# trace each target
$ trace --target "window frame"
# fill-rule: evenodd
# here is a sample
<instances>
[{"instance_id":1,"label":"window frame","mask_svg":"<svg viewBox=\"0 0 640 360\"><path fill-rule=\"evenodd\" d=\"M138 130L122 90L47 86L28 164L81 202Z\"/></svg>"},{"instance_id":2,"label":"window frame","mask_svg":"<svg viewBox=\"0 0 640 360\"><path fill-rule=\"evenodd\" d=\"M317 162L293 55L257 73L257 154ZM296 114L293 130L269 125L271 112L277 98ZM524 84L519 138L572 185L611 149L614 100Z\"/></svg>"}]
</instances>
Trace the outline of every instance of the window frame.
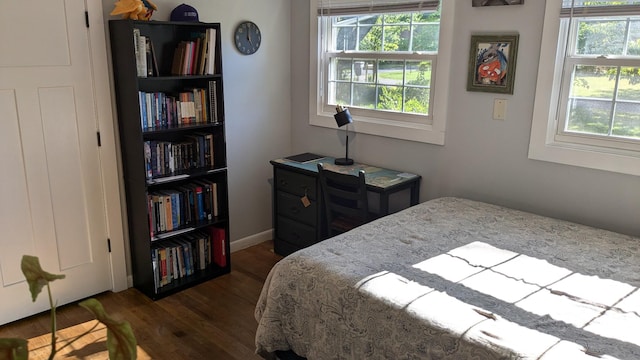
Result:
<instances>
[{"instance_id":1,"label":"window frame","mask_svg":"<svg viewBox=\"0 0 640 360\"><path fill-rule=\"evenodd\" d=\"M444 145L448 100L450 68L453 38L453 20L454 6L453 1L442 1L441 12L438 54L432 65L435 70L431 85L434 89L430 101L430 124L423 121L416 121L416 118L425 118L425 115L412 115L389 112L355 108L349 108L355 120L350 126L350 130L361 133L435 144ZM335 107L323 104L323 99L327 99L328 93L328 76L329 56L337 54L351 55L355 58L359 58L359 53L337 52L323 53L324 44L320 44L322 27L317 14L317 0L312 0L310 8L310 70L309 121L310 125L336 129L337 126L334 119ZM327 68L319 68L325 63ZM386 53L379 57L388 57Z\"/></svg>"},{"instance_id":2,"label":"window frame","mask_svg":"<svg viewBox=\"0 0 640 360\"><path fill-rule=\"evenodd\" d=\"M578 133L564 131L565 119L559 119L559 114L566 114L566 104L569 94L567 80L555 81L565 76L570 80L572 71L572 63L568 61L564 75L563 66L567 42L567 29L559 15L563 0L548 0L546 3L539 66L528 155L530 159L546 161L632 175L640 176L640 148L636 145L617 138L607 138Z\"/></svg>"}]
</instances>

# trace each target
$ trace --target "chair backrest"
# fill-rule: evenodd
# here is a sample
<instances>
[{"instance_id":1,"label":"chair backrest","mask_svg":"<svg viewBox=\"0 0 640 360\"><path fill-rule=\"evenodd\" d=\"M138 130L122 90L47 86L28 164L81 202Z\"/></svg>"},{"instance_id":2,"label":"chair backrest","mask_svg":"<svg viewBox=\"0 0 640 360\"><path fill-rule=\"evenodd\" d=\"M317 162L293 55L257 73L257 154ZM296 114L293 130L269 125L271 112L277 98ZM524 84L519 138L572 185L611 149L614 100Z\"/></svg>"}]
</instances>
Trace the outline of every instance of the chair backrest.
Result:
<instances>
[{"instance_id":1,"label":"chair backrest","mask_svg":"<svg viewBox=\"0 0 640 360\"><path fill-rule=\"evenodd\" d=\"M369 221L367 194L365 178L365 172L360 170L357 176L349 174L345 174L336 172L326 169L322 163L318 164L319 179L323 196L324 207L326 214L326 230L324 235L330 237L349 230L355 227L363 224Z\"/></svg>"}]
</instances>

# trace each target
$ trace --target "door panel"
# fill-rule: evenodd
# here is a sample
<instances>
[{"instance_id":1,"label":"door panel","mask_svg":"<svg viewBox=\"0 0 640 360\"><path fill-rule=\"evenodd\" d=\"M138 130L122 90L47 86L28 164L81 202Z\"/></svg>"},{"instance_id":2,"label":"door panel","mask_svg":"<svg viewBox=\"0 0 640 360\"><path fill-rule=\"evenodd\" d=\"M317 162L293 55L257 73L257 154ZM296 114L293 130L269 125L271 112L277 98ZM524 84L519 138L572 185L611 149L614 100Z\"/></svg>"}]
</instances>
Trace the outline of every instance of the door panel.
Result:
<instances>
[{"instance_id":1,"label":"door panel","mask_svg":"<svg viewBox=\"0 0 640 360\"><path fill-rule=\"evenodd\" d=\"M2 250L0 254L0 274L2 278L2 286L8 286L23 281L24 277L20 269L20 258L14 254L23 254L34 253L35 246L31 224L31 217L24 164L22 156L0 156L0 169L12 169L12 171L4 171L1 177L2 181L0 188L0 198L3 204L0 208L0 227L4 241L1 242ZM0 90L0 134L2 134L2 141L0 141L0 154L20 154L22 146L19 135L19 127L17 113L15 92L11 90Z\"/></svg>"},{"instance_id":2,"label":"door panel","mask_svg":"<svg viewBox=\"0 0 640 360\"><path fill-rule=\"evenodd\" d=\"M66 279L52 282L52 292L59 305L71 302L112 288L109 260L104 199L100 173L100 160L96 138L97 124L89 49L88 31L84 19L85 0L1 0L0 8L0 143L7 156L2 156L0 177L1 191L10 201L0 202L0 222L3 234L0 238L0 270L2 274L0 324L49 309L45 291L34 305L31 300L18 264L23 254L37 255L45 271L66 274Z\"/></svg>"},{"instance_id":3,"label":"door panel","mask_svg":"<svg viewBox=\"0 0 640 360\"><path fill-rule=\"evenodd\" d=\"M70 64L69 51L69 42L67 38L65 6L65 0L3 0L0 5L0 67L33 66L65 66ZM26 29L37 26L38 31L30 31ZM78 11L84 9L84 4L74 9Z\"/></svg>"},{"instance_id":4,"label":"door panel","mask_svg":"<svg viewBox=\"0 0 640 360\"><path fill-rule=\"evenodd\" d=\"M74 103L74 93L71 87L39 89L39 95L42 118L45 149L47 160L55 231L57 239L57 251L61 270L69 269L78 265L90 263L91 259L90 235L87 227L88 223L87 205L84 200L85 191L82 177L73 177L68 174L82 174L82 166L80 158L80 145L78 140L77 121Z\"/></svg>"}]
</instances>

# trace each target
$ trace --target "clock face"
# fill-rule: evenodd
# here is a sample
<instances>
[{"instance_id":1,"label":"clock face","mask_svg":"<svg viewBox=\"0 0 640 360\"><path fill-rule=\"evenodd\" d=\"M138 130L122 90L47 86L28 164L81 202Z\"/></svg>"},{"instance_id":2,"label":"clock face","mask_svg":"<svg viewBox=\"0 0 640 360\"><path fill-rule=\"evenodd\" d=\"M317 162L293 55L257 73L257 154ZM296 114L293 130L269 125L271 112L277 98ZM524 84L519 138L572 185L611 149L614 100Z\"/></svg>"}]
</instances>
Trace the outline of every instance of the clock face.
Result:
<instances>
[{"instance_id":1,"label":"clock face","mask_svg":"<svg viewBox=\"0 0 640 360\"><path fill-rule=\"evenodd\" d=\"M254 22L246 21L239 24L235 31L235 46L242 54L249 55L254 53L258 50L261 43L261 35L260 31L258 27Z\"/></svg>"}]
</instances>

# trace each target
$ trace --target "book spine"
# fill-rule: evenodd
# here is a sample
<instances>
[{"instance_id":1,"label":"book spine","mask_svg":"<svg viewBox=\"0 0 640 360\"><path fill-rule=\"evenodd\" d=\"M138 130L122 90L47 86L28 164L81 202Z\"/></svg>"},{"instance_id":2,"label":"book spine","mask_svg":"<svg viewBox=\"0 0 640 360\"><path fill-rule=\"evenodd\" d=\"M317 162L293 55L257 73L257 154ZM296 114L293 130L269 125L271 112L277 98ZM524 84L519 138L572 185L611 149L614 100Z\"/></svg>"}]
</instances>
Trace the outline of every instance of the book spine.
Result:
<instances>
[{"instance_id":1,"label":"book spine","mask_svg":"<svg viewBox=\"0 0 640 360\"><path fill-rule=\"evenodd\" d=\"M216 29L212 28L207 29L208 35L208 43L207 64L206 75L215 75L215 68L216 46Z\"/></svg>"},{"instance_id":2,"label":"book spine","mask_svg":"<svg viewBox=\"0 0 640 360\"><path fill-rule=\"evenodd\" d=\"M226 238L225 229L217 227L212 227L212 232L211 236L213 241L214 248L213 249L213 259L215 264L221 267L226 267L227 263L226 254Z\"/></svg>"},{"instance_id":3,"label":"book spine","mask_svg":"<svg viewBox=\"0 0 640 360\"><path fill-rule=\"evenodd\" d=\"M172 192L170 196L171 196L172 216L172 227L176 230L179 226L179 212L178 195L176 192Z\"/></svg>"},{"instance_id":4,"label":"book spine","mask_svg":"<svg viewBox=\"0 0 640 360\"><path fill-rule=\"evenodd\" d=\"M167 269L167 262L166 251L163 247L158 250L159 254L160 260L160 286L163 286L168 284Z\"/></svg>"},{"instance_id":5,"label":"book spine","mask_svg":"<svg viewBox=\"0 0 640 360\"><path fill-rule=\"evenodd\" d=\"M217 183L212 183L212 192L213 216L215 217L219 216L219 212L218 197Z\"/></svg>"},{"instance_id":6,"label":"book spine","mask_svg":"<svg viewBox=\"0 0 640 360\"><path fill-rule=\"evenodd\" d=\"M143 131L147 130L147 120L146 101L146 97L145 92L141 91L139 91L139 103L140 113L141 127Z\"/></svg>"},{"instance_id":7,"label":"book spine","mask_svg":"<svg viewBox=\"0 0 640 360\"><path fill-rule=\"evenodd\" d=\"M211 80L208 84L209 101L208 102L209 114L210 112L209 118L210 122L214 123L218 123L217 108L217 81Z\"/></svg>"},{"instance_id":8,"label":"book spine","mask_svg":"<svg viewBox=\"0 0 640 360\"><path fill-rule=\"evenodd\" d=\"M196 189L197 209L197 216L199 221L201 221L205 219L204 206L204 199L203 190L201 186L197 186Z\"/></svg>"},{"instance_id":9,"label":"book spine","mask_svg":"<svg viewBox=\"0 0 640 360\"><path fill-rule=\"evenodd\" d=\"M145 141L144 144L144 149L145 169L146 179L148 180L152 179L153 173L152 175L151 156L151 146L150 141Z\"/></svg>"},{"instance_id":10,"label":"book spine","mask_svg":"<svg viewBox=\"0 0 640 360\"><path fill-rule=\"evenodd\" d=\"M139 49L140 61L137 65L138 65L137 70L139 77L147 78L147 37L140 35L138 45Z\"/></svg>"},{"instance_id":11,"label":"book spine","mask_svg":"<svg viewBox=\"0 0 640 360\"><path fill-rule=\"evenodd\" d=\"M152 77L154 72L153 69L153 61L151 49L151 40L149 37L145 37L145 65L146 77Z\"/></svg>"},{"instance_id":12,"label":"book spine","mask_svg":"<svg viewBox=\"0 0 640 360\"><path fill-rule=\"evenodd\" d=\"M152 261L152 265L154 284L154 289L157 291L160 287L161 286L160 281L160 273L158 261L159 261L158 256L158 252L157 248L153 248L151 251Z\"/></svg>"}]
</instances>

